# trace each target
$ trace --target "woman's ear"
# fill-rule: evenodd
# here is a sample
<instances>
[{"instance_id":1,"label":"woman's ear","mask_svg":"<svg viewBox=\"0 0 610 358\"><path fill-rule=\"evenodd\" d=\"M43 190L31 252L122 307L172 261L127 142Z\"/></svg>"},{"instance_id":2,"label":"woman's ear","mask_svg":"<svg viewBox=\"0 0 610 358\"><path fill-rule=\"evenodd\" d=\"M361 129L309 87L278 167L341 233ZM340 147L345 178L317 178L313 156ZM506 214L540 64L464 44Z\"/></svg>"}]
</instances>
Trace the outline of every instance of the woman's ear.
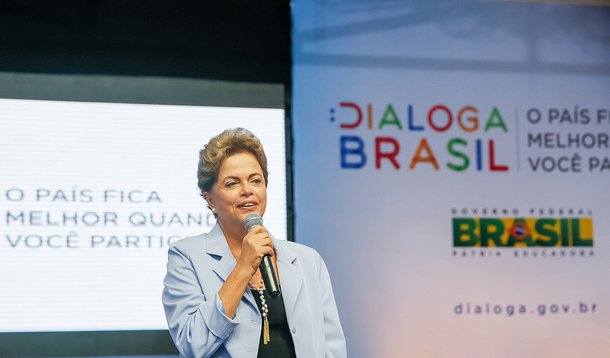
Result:
<instances>
[{"instance_id":1,"label":"woman's ear","mask_svg":"<svg viewBox=\"0 0 610 358\"><path fill-rule=\"evenodd\" d=\"M215 214L216 212L211 195L207 191L202 193L203 198L206 200L208 208Z\"/></svg>"}]
</instances>

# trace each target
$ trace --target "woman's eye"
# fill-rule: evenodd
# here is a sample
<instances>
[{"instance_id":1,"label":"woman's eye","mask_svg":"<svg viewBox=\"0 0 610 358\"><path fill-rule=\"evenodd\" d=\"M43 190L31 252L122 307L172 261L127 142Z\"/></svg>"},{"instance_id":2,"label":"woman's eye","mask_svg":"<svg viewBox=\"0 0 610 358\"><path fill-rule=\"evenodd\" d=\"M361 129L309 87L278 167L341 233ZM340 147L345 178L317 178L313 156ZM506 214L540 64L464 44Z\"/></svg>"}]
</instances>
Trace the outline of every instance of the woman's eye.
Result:
<instances>
[{"instance_id":1,"label":"woman's eye","mask_svg":"<svg viewBox=\"0 0 610 358\"><path fill-rule=\"evenodd\" d=\"M228 187L233 187L237 185L237 182L231 181L232 182L227 182L226 185Z\"/></svg>"},{"instance_id":2,"label":"woman's eye","mask_svg":"<svg viewBox=\"0 0 610 358\"><path fill-rule=\"evenodd\" d=\"M253 184L258 185L262 184L262 180L257 178L258 179L253 179L252 182Z\"/></svg>"}]
</instances>

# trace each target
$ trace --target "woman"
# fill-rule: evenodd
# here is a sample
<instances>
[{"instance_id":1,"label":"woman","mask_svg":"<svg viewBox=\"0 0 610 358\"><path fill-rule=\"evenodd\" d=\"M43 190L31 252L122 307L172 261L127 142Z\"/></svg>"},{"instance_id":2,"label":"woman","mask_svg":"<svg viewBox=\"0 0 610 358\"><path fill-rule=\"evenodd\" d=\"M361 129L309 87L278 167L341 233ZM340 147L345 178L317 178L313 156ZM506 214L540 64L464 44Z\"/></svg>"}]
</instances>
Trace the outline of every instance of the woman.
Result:
<instances>
[{"instance_id":1,"label":"woman","mask_svg":"<svg viewBox=\"0 0 610 358\"><path fill-rule=\"evenodd\" d=\"M226 130L214 138L201 150L197 175L201 193L218 221L209 233L176 241L170 248L162 299L171 335L182 357L346 357L346 348L327 269L321 257L315 250L292 242L274 239L264 227L258 225L246 232L243 219L254 212L263 217L267 202L266 191L268 179L267 162L261 143L253 134L242 128ZM281 289L281 295L273 297L267 294L258 268L264 255L271 256Z\"/></svg>"}]
</instances>

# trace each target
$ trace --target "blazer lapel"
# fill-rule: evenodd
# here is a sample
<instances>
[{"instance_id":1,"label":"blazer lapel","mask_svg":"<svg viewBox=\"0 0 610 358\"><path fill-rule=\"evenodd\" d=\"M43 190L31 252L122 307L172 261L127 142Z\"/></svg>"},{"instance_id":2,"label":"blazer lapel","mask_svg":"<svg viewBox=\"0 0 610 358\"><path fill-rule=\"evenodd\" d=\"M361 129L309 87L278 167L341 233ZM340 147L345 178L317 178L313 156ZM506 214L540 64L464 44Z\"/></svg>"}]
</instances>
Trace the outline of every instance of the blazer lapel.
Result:
<instances>
[{"instance_id":1,"label":"blazer lapel","mask_svg":"<svg viewBox=\"0 0 610 358\"><path fill-rule=\"evenodd\" d=\"M303 275L298 265L298 257L294 251L287 245L274 239L274 246L277 252L277 258L281 289L287 316L290 317L293 311L303 283Z\"/></svg>"},{"instance_id":2,"label":"blazer lapel","mask_svg":"<svg viewBox=\"0 0 610 358\"><path fill-rule=\"evenodd\" d=\"M206 241L206 253L211 257L210 264L212 271L216 273L221 280L225 282L227 278L234 268L236 264L236 262L229 248L225 237L220 225L216 224L212 230L208 233ZM246 299L253 307L257 307L253 296L249 288L247 288L244 295Z\"/></svg>"},{"instance_id":3,"label":"blazer lapel","mask_svg":"<svg viewBox=\"0 0 610 358\"><path fill-rule=\"evenodd\" d=\"M210 267L222 280L224 282L235 266L236 262L231 253L223 233L218 223L208 234L205 241L206 245L206 253L211 256L212 260L210 260Z\"/></svg>"}]
</instances>

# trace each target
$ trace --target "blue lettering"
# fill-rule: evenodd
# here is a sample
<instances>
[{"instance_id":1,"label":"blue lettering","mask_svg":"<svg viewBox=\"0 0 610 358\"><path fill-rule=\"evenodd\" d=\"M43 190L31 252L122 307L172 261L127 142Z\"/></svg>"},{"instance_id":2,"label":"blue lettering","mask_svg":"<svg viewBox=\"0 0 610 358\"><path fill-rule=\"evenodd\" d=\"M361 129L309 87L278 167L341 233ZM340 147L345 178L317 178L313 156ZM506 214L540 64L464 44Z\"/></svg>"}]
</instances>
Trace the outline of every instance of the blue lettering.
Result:
<instances>
[{"instance_id":1,"label":"blue lettering","mask_svg":"<svg viewBox=\"0 0 610 358\"><path fill-rule=\"evenodd\" d=\"M364 152L364 142L360 137L356 136L341 136L340 139L341 167L342 168L359 169L365 166L367 159L366 155ZM357 160L348 161L348 156L356 157ZM349 144L353 144L350 147Z\"/></svg>"}]
</instances>

